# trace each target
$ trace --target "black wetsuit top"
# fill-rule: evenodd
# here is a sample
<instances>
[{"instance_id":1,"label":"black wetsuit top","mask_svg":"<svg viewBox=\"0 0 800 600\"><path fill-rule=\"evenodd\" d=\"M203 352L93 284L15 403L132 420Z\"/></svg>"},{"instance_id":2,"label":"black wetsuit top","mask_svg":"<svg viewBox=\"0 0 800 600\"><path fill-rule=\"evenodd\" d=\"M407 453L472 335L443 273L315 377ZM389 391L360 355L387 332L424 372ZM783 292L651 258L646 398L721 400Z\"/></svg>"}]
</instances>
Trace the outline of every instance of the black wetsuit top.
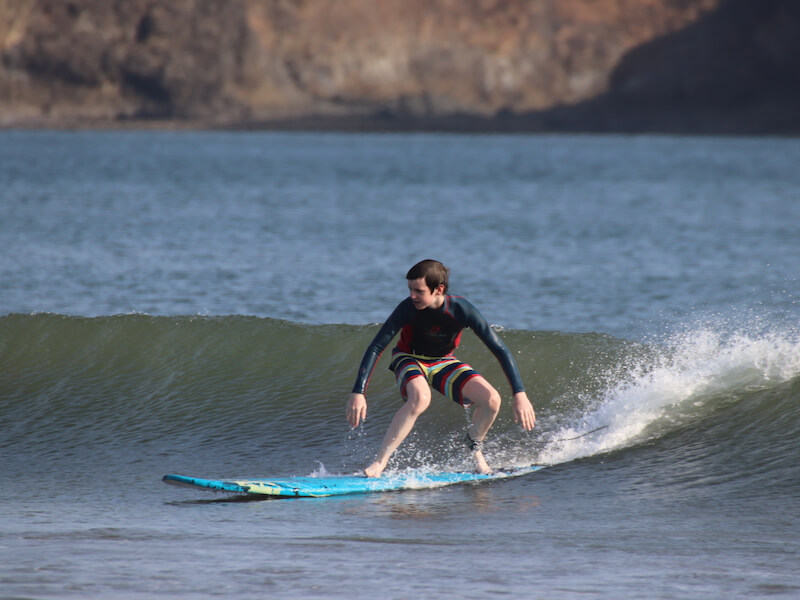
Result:
<instances>
[{"instance_id":1,"label":"black wetsuit top","mask_svg":"<svg viewBox=\"0 0 800 600\"><path fill-rule=\"evenodd\" d=\"M409 296L398 305L378 332L364 354L352 393L365 393L370 376L380 355L400 330L401 334L396 350L423 357L438 358L451 355L460 342L462 329L471 328L498 360L515 394L525 390L516 364L509 350L479 311L467 300L459 296L445 295L441 308L428 308L417 311Z\"/></svg>"}]
</instances>

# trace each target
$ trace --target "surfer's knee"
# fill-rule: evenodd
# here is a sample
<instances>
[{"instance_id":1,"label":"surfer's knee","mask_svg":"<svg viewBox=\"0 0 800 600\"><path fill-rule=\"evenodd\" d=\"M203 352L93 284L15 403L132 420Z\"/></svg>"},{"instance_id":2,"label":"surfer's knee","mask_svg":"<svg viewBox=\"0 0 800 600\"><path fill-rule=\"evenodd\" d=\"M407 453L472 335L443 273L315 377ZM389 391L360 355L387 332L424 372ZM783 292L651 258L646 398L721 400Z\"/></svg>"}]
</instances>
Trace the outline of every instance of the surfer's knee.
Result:
<instances>
[{"instance_id":1,"label":"surfer's knee","mask_svg":"<svg viewBox=\"0 0 800 600\"><path fill-rule=\"evenodd\" d=\"M490 391L487 398L485 406L487 407L487 409L494 413L498 413L500 409L502 402L501 396L494 388L490 388Z\"/></svg>"},{"instance_id":2,"label":"surfer's knee","mask_svg":"<svg viewBox=\"0 0 800 600\"><path fill-rule=\"evenodd\" d=\"M496 414L500 411L502 400L498 391L483 378L477 378L468 382L464 389L464 395L465 399L477 406L484 408L490 412Z\"/></svg>"},{"instance_id":3,"label":"surfer's knee","mask_svg":"<svg viewBox=\"0 0 800 600\"><path fill-rule=\"evenodd\" d=\"M431 402L431 392L426 383L420 384L418 382L424 382L423 377L418 380L411 380L415 383L407 386L407 396L405 402L406 408L413 414L418 416L428 408Z\"/></svg>"},{"instance_id":4,"label":"surfer's knee","mask_svg":"<svg viewBox=\"0 0 800 600\"><path fill-rule=\"evenodd\" d=\"M415 397L409 397L406 402L406 406L409 411L416 416L421 414L429 407L431 400L429 395L428 397L422 396Z\"/></svg>"}]
</instances>

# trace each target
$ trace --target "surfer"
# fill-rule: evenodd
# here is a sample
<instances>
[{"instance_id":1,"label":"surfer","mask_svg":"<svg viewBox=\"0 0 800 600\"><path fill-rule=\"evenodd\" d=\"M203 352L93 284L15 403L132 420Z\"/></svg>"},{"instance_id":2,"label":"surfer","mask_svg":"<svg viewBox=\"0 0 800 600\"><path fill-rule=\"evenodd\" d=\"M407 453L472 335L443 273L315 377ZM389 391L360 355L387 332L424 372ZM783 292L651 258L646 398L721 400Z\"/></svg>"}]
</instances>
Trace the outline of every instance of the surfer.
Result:
<instances>
[{"instance_id":1,"label":"surfer","mask_svg":"<svg viewBox=\"0 0 800 600\"><path fill-rule=\"evenodd\" d=\"M500 409L501 397L495 388L471 366L456 359L453 353L459 343L463 328L471 328L498 360L512 388L514 418L526 430L532 430L536 419L534 409L526 393L516 364L509 350L477 309L464 298L448 294L448 269L437 260L423 260L412 267L407 274L409 296L398 305L380 329L364 354L353 389L347 404L347 420L352 427L357 427L367 416L366 387L377 360L399 331L400 338L392 353L390 368L395 374L404 403L391 422L376 459L364 470L367 477L379 477L387 465L389 458L411 431L417 419L430 405L432 388L463 406L473 406L472 422L467 431L466 442L472 452L478 472L486 473L492 472L483 454L483 442Z\"/></svg>"}]
</instances>

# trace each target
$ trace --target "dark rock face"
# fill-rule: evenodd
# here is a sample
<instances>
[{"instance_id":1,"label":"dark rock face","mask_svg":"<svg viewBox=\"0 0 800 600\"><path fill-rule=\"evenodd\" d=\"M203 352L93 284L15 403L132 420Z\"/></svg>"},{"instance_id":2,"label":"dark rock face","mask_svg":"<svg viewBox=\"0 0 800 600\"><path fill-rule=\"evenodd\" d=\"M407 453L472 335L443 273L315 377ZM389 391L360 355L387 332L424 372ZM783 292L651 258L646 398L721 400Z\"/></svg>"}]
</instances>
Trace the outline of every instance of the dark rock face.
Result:
<instances>
[{"instance_id":1,"label":"dark rock face","mask_svg":"<svg viewBox=\"0 0 800 600\"><path fill-rule=\"evenodd\" d=\"M237 108L228 90L242 60L242 47L248 40L244 4L224 0L155 2L132 0L87 0L71 2L60 0L12 0L3 12L6 29L2 49L2 75L0 90L4 121L15 112L42 116L44 120L138 118L203 118Z\"/></svg>"},{"instance_id":2,"label":"dark rock face","mask_svg":"<svg viewBox=\"0 0 800 600\"><path fill-rule=\"evenodd\" d=\"M494 0L7 0L0 4L0 126L76 126L120 123L203 126L295 126L365 128L423 128L505 130L668 131L798 133L800 126L800 6L796 0L544 0L529 2Z\"/></svg>"},{"instance_id":3,"label":"dark rock face","mask_svg":"<svg viewBox=\"0 0 800 600\"><path fill-rule=\"evenodd\" d=\"M685 115L696 122L691 127L700 131L730 128L740 132L800 132L800 3L777 0L750 2L743 0L729 0L719 8L686 28L642 45L628 53L611 73L607 104L641 113Z\"/></svg>"}]
</instances>

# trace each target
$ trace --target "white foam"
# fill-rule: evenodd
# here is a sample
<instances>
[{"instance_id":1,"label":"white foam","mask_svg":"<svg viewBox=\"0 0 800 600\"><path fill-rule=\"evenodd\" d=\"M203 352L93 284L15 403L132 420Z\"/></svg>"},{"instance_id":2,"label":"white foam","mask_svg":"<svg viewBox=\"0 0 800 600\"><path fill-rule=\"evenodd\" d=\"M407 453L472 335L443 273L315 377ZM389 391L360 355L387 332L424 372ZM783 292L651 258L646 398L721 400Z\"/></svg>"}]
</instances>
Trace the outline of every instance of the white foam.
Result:
<instances>
[{"instance_id":1,"label":"white foam","mask_svg":"<svg viewBox=\"0 0 800 600\"><path fill-rule=\"evenodd\" d=\"M670 428L707 413L722 400L734 401L741 392L768 388L790 380L800 375L800 341L796 333L722 334L707 327L670 338L656 358L638 359L642 363L626 366L626 377L612 384L602 393L596 406L577 423L563 427L548 438L552 440L540 453L536 460L549 464L557 464L622 448L639 443ZM604 428L587 436L582 434L598 427Z\"/></svg>"},{"instance_id":2,"label":"white foam","mask_svg":"<svg viewBox=\"0 0 800 600\"><path fill-rule=\"evenodd\" d=\"M321 461L317 461L318 466L316 470L309 474L309 477L329 477L335 474L328 472L325 466Z\"/></svg>"}]
</instances>

